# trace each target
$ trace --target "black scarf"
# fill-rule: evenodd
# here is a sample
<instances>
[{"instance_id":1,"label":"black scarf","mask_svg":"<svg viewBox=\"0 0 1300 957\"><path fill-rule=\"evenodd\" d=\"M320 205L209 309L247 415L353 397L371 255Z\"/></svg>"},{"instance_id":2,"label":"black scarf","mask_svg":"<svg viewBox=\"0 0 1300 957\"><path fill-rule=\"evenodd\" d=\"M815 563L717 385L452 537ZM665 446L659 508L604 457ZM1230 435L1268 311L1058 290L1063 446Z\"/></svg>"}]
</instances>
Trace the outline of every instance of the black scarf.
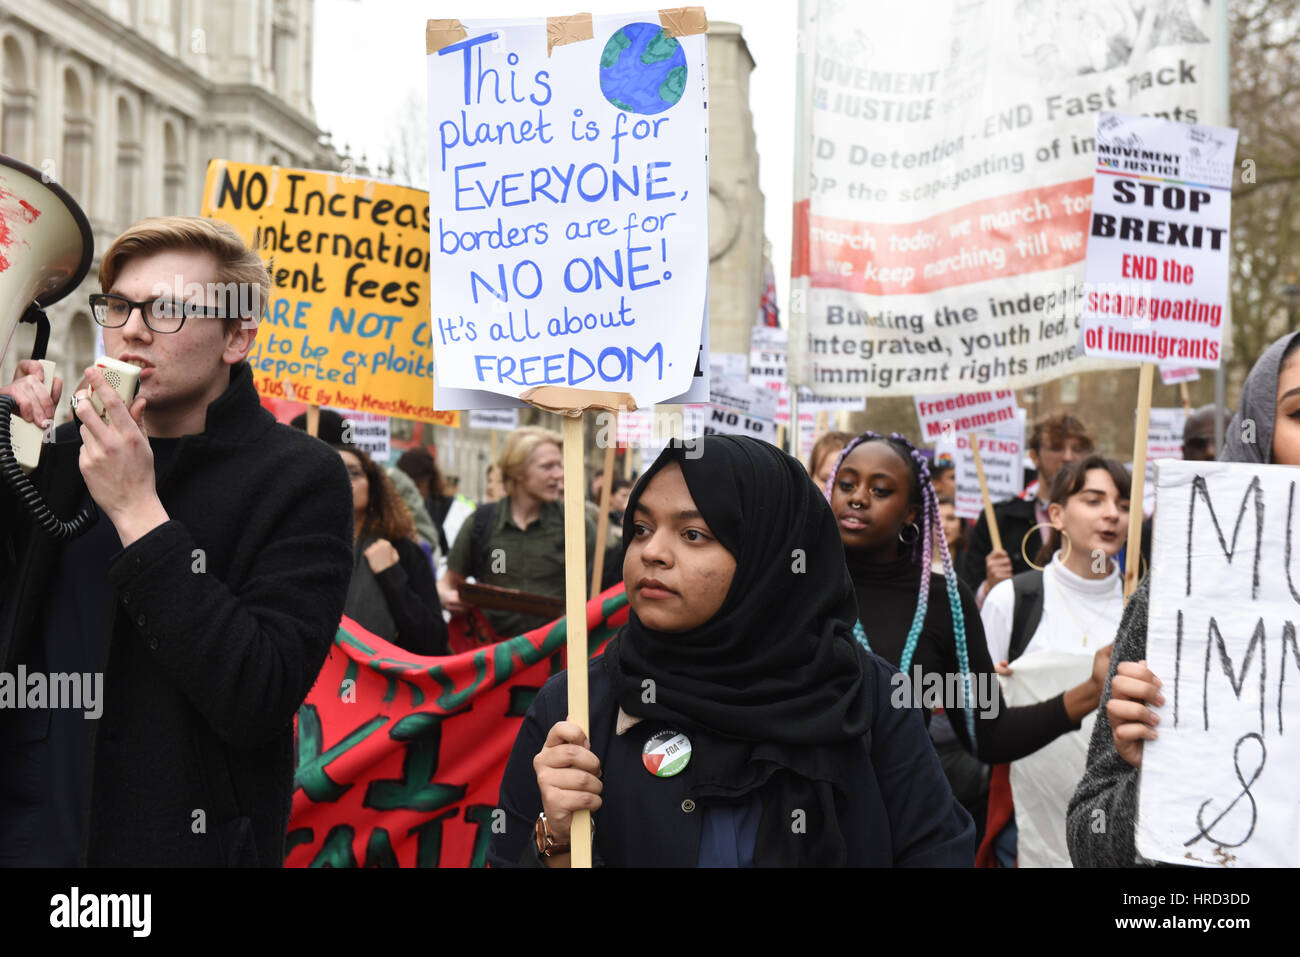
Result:
<instances>
[{"instance_id":1,"label":"black scarf","mask_svg":"<svg viewBox=\"0 0 1300 957\"><path fill-rule=\"evenodd\" d=\"M610 645L604 658L615 698L626 713L662 721L686 731L693 738L694 798L719 803L745 802L761 791L762 811L754 860L758 866L844 865L848 850L838 822L848 801L847 784L852 762L868 758L875 668L851 636L858 609L832 510L798 461L765 442L737 436L708 436L688 455L680 445L669 445L636 485L624 515L624 546L632 541L636 503L650 479L669 462L678 462L697 508L720 543L737 559L736 572L722 607L712 619L688 633L672 634L649 630L633 612L626 627ZM642 702L642 680L655 680L655 703ZM794 811L803 810L807 827L801 834L791 827Z\"/></svg>"}]
</instances>

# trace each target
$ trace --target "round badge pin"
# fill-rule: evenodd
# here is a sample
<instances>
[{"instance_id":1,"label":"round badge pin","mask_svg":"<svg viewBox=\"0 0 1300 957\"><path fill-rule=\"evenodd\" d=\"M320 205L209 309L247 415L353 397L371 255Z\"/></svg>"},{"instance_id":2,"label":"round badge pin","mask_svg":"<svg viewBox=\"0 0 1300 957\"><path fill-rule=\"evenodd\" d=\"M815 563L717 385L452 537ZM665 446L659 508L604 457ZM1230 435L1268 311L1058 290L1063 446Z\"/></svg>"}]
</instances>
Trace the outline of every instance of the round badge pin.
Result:
<instances>
[{"instance_id":1,"label":"round badge pin","mask_svg":"<svg viewBox=\"0 0 1300 957\"><path fill-rule=\"evenodd\" d=\"M645 768L657 777L673 777L686 768L690 761L692 746L688 737L684 734L670 729L653 734L644 744L642 758Z\"/></svg>"}]
</instances>

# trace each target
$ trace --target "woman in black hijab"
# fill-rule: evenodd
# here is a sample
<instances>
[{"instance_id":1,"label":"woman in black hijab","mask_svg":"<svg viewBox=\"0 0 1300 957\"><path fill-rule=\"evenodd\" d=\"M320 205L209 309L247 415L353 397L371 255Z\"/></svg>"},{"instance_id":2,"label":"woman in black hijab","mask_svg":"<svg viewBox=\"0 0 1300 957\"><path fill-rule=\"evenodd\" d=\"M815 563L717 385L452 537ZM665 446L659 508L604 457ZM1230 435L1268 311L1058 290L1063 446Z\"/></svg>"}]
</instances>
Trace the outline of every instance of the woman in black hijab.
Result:
<instances>
[{"instance_id":1,"label":"woman in black hijab","mask_svg":"<svg viewBox=\"0 0 1300 957\"><path fill-rule=\"evenodd\" d=\"M577 808L594 810L594 860L608 866L970 865L973 858L973 825L952 796L919 716L895 681L893 669L861 648L851 637L858 611L831 510L797 461L764 442L733 436L708 436L699 444L669 446L637 485L624 518L624 579L632 608L628 624L589 668L591 738L565 719L566 675L552 678L537 696L521 727L503 779L499 805L507 813L504 832L495 836L488 855L493 865L567 866L568 819Z\"/></svg>"}]
</instances>

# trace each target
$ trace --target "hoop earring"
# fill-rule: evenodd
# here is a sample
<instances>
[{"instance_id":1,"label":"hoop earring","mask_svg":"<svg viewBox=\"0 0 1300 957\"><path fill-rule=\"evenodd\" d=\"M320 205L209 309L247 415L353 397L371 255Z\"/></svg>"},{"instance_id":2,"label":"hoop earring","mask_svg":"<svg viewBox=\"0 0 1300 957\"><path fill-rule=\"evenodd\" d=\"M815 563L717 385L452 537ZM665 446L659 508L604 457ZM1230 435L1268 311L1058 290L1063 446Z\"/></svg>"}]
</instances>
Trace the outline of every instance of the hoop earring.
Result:
<instances>
[{"instance_id":1,"label":"hoop earring","mask_svg":"<svg viewBox=\"0 0 1300 957\"><path fill-rule=\"evenodd\" d=\"M905 539L902 534L902 529L899 530L898 537L900 542L906 545L913 545L918 541L921 534L919 526L914 522L904 526L904 528L910 527L916 532L912 539Z\"/></svg>"},{"instance_id":2,"label":"hoop earring","mask_svg":"<svg viewBox=\"0 0 1300 957\"><path fill-rule=\"evenodd\" d=\"M1022 557L1029 566L1035 570L1044 571L1046 566L1041 566L1037 565L1030 559L1026 553L1026 547L1029 537L1040 528L1045 525L1050 525L1050 523L1040 522L1031 527L1022 540L1021 549ZM1065 542L1066 546L1065 552L1062 558L1063 563L1068 558L1072 547L1072 543L1067 533L1062 529L1059 531Z\"/></svg>"}]
</instances>

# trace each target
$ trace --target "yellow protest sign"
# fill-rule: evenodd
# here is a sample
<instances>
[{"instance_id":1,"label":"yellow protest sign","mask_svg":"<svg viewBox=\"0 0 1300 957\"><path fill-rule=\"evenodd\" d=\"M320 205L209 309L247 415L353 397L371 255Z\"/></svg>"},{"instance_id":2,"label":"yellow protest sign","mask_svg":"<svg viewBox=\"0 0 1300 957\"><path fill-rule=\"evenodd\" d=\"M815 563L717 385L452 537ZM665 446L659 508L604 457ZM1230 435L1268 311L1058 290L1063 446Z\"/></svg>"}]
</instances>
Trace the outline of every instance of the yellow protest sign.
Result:
<instances>
[{"instance_id":1,"label":"yellow protest sign","mask_svg":"<svg viewBox=\"0 0 1300 957\"><path fill-rule=\"evenodd\" d=\"M268 261L274 286L249 359L259 393L273 397L440 424L447 418L434 411L429 294L429 213L427 192L342 174L212 160L206 177L202 215L227 221Z\"/></svg>"}]
</instances>

